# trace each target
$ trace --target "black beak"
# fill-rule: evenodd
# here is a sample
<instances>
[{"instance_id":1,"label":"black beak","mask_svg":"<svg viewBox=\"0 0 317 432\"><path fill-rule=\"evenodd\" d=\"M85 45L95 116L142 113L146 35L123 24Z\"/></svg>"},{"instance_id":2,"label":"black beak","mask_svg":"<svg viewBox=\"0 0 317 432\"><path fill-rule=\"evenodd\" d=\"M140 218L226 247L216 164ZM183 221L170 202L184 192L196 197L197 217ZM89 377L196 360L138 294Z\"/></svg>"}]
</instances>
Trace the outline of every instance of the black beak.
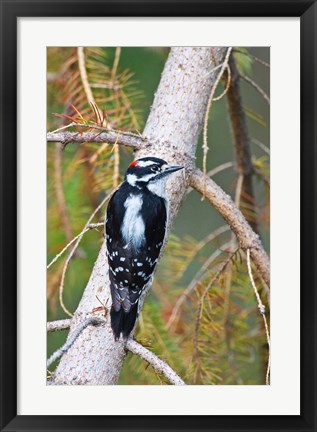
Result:
<instances>
[{"instance_id":1,"label":"black beak","mask_svg":"<svg viewBox=\"0 0 317 432\"><path fill-rule=\"evenodd\" d=\"M163 171L164 175L168 175L179 170L184 169L184 167L182 166L167 166L165 170Z\"/></svg>"}]
</instances>

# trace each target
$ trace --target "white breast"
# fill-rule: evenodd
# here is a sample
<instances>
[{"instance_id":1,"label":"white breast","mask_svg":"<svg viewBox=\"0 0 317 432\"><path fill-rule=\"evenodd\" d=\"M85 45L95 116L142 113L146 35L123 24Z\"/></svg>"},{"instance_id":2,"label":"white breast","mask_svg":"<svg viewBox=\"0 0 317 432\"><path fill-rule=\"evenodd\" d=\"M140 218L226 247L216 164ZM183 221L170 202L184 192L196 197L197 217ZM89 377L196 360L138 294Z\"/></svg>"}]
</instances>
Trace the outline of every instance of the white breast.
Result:
<instances>
[{"instance_id":1,"label":"white breast","mask_svg":"<svg viewBox=\"0 0 317 432\"><path fill-rule=\"evenodd\" d=\"M137 195L130 195L126 200L124 204L126 210L121 230L121 233L126 244L131 243L136 250L143 244L144 240L145 226L142 218L140 212L142 205L142 199Z\"/></svg>"}]
</instances>

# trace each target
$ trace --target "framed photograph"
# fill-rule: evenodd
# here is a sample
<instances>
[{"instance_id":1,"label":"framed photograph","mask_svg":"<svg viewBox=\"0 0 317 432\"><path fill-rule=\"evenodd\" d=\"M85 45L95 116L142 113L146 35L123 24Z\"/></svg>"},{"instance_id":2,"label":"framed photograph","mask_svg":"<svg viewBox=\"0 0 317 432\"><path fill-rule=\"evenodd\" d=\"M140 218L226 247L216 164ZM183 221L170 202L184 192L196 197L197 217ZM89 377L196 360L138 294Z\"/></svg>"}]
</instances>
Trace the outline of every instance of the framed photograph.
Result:
<instances>
[{"instance_id":1,"label":"framed photograph","mask_svg":"<svg viewBox=\"0 0 317 432\"><path fill-rule=\"evenodd\" d=\"M282 430L316 431L316 349L315 242L316 50L316 2L266 2L150 3L128 2L1 2L1 164L1 431L62 430Z\"/></svg>"}]
</instances>

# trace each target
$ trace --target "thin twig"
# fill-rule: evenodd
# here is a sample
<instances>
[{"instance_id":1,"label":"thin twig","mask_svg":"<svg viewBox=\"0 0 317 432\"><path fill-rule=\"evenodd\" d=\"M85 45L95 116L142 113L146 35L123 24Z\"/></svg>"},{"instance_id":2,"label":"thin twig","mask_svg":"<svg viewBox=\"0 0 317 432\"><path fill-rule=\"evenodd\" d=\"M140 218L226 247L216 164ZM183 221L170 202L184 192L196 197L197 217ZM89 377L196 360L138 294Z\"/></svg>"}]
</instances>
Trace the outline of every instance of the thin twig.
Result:
<instances>
[{"instance_id":1,"label":"thin twig","mask_svg":"<svg viewBox=\"0 0 317 432\"><path fill-rule=\"evenodd\" d=\"M60 320L49 322L47 322L47 332L52 332L66 330L70 328L71 323L71 319L63 319L65 320Z\"/></svg>"},{"instance_id":2,"label":"thin twig","mask_svg":"<svg viewBox=\"0 0 317 432\"><path fill-rule=\"evenodd\" d=\"M254 81L249 77L248 76L243 74L240 71L240 74L241 78L242 78L256 89L258 92L265 100L268 104L269 106L270 104L270 99L264 90Z\"/></svg>"},{"instance_id":3,"label":"thin twig","mask_svg":"<svg viewBox=\"0 0 317 432\"><path fill-rule=\"evenodd\" d=\"M126 348L131 352L146 361L152 366L155 371L160 373L166 377L171 384L178 385L186 385L185 383L171 367L164 361L158 358L155 354L151 352L133 339L128 339L126 344Z\"/></svg>"},{"instance_id":4,"label":"thin twig","mask_svg":"<svg viewBox=\"0 0 317 432\"><path fill-rule=\"evenodd\" d=\"M190 256L190 261L192 261L199 252L206 246L214 240L219 236L224 233L230 231L230 227L227 225L223 225L212 232L205 237L204 239L197 243ZM178 273L177 278L180 279L182 278L187 269L187 265L182 271ZM222 247L219 248L222 249Z\"/></svg>"},{"instance_id":5,"label":"thin twig","mask_svg":"<svg viewBox=\"0 0 317 432\"><path fill-rule=\"evenodd\" d=\"M265 328L266 335L269 353L268 358L267 370L266 375L266 385L269 385L270 367L270 361L271 353L270 355L271 348L269 331L267 321L265 314L265 307L262 302L259 293L255 284L252 272L250 256L250 249L247 249L247 263L248 271L251 283L258 303L258 308L262 316Z\"/></svg>"},{"instance_id":6,"label":"thin twig","mask_svg":"<svg viewBox=\"0 0 317 432\"><path fill-rule=\"evenodd\" d=\"M205 261L203 265L198 271L193 278L190 283L178 299L173 309L167 324L167 328L171 328L172 325L176 323L177 317L178 319L180 309L182 305L194 290L197 284L201 279L212 263L222 254L224 249L225 249L231 245L231 241L223 245L218 249Z\"/></svg>"},{"instance_id":7,"label":"thin twig","mask_svg":"<svg viewBox=\"0 0 317 432\"><path fill-rule=\"evenodd\" d=\"M267 154L270 155L270 148L268 147L264 144L258 140L254 138L251 138L252 142L258 146L260 148Z\"/></svg>"},{"instance_id":8,"label":"thin twig","mask_svg":"<svg viewBox=\"0 0 317 432\"><path fill-rule=\"evenodd\" d=\"M90 325L96 325L101 323L105 321L99 317L93 316L89 316L86 320L79 324L76 328L69 336L67 340L64 345L53 353L47 361L47 368L48 368L65 353L66 353L71 346L72 346L83 330L89 326Z\"/></svg>"},{"instance_id":9,"label":"thin twig","mask_svg":"<svg viewBox=\"0 0 317 432\"><path fill-rule=\"evenodd\" d=\"M113 187L115 188L119 185L120 177L119 169L120 161L120 151L119 147L116 142L114 145L113 149L114 153L114 161L113 182ZM116 76L119 63L121 54L121 47L117 47L115 52L115 56L113 65L111 73L111 79L114 87L115 84ZM118 90L116 93L116 100L117 108L119 108L118 94ZM119 134L118 137L119 139Z\"/></svg>"},{"instance_id":10,"label":"thin twig","mask_svg":"<svg viewBox=\"0 0 317 432\"><path fill-rule=\"evenodd\" d=\"M224 91L218 96L217 97L213 98L213 102L221 100L226 94L228 92L231 82L231 70L229 65L227 65L226 68L228 76L227 75L226 85Z\"/></svg>"},{"instance_id":11,"label":"thin twig","mask_svg":"<svg viewBox=\"0 0 317 432\"><path fill-rule=\"evenodd\" d=\"M210 170L207 174L208 177L212 177L221 172L229 168L232 168L234 165L234 163L230 161L225 163L224 163Z\"/></svg>"},{"instance_id":12,"label":"thin twig","mask_svg":"<svg viewBox=\"0 0 317 432\"><path fill-rule=\"evenodd\" d=\"M112 139L116 138L117 133L118 134L129 137L141 139L140 140L146 141L146 138L141 135L142 134L137 134L132 132L124 131L110 128L105 126L101 126L97 124L91 123L87 123L71 122L71 123L63 127L52 132L48 132L48 136L49 134L53 134L56 132L73 127L76 127L92 129L97 130L101 132L112 134ZM113 142L110 144L114 144L114 140ZM53 140L49 140L47 141L51 141Z\"/></svg>"},{"instance_id":13,"label":"thin twig","mask_svg":"<svg viewBox=\"0 0 317 432\"><path fill-rule=\"evenodd\" d=\"M82 232L78 237L75 244L66 260L64 265L60 284L59 291L59 298L60 304L62 308L66 314L72 317L73 315L66 307L63 300L63 294L65 277L68 266L71 259L91 221L100 209L110 198L114 192L115 191L113 191L105 197L99 205L94 211L89 218L84 227Z\"/></svg>"},{"instance_id":14,"label":"thin twig","mask_svg":"<svg viewBox=\"0 0 317 432\"><path fill-rule=\"evenodd\" d=\"M111 74L111 78L113 86L114 86L115 82L116 75L120 59L121 53L121 47L117 47L115 52L115 56L113 65Z\"/></svg>"},{"instance_id":15,"label":"thin twig","mask_svg":"<svg viewBox=\"0 0 317 432\"><path fill-rule=\"evenodd\" d=\"M208 100L205 117L204 121L203 134L203 172L205 177L206 177L207 155L208 150L209 150L208 146L207 137L208 127L208 123L209 115L213 100L214 100L214 95L217 87L223 74L227 67L230 54L232 50L232 47L229 47L226 54L224 61L222 64L220 71L217 77L213 86ZM202 199L203 197L204 199L204 193L203 195Z\"/></svg>"},{"instance_id":16,"label":"thin twig","mask_svg":"<svg viewBox=\"0 0 317 432\"><path fill-rule=\"evenodd\" d=\"M102 124L103 114L102 112L97 105L91 89L86 68L85 55L84 48L82 47L78 47L77 50L78 63L79 67L80 75L82 83L86 96L88 102L93 108L97 110L98 116L101 120Z\"/></svg>"},{"instance_id":17,"label":"thin twig","mask_svg":"<svg viewBox=\"0 0 317 432\"><path fill-rule=\"evenodd\" d=\"M75 237L62 249L62 251L57 254L51 262L47 265L47 269L51 267L51 265L55 263L63 254L79 237L83 235L88 231L94 229L95 229L100 226L104 226L104 224L102 221L101 223L91 224L86 228L84 229Z\"/></svg>"},{"instance_id":18,"label":"thin twig","mask_svg":"<svg viewBox=\"0 0 317 432\"><path fill-rule=\"evenodd\" d=\"M204 290L201 297L200 298L196 316L195 324L194 339L194 345L195 353L197 356L198 350L198 336L200 323L200 319L202 314L203 303L206 296L208 292L212 286L218 279L237 252L238 252L239 248L232 252L226 260L222 265L221 267L213 277Z\"/></svg>"}]
</instances>

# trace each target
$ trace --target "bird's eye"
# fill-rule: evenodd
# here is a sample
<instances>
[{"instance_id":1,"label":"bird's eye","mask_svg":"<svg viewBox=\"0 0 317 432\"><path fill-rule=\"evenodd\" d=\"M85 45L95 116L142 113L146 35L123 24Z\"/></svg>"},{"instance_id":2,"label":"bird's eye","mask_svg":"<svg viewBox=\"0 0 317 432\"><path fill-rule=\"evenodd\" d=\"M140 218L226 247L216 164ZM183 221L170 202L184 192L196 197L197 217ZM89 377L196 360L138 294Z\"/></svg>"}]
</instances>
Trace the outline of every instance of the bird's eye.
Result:
<instances>
[{"instance_id":1,"label":"bird's eye","mask_svg":"<svg viewBox=\"0 0 317 432\"><path fill-rule=\"evenodd\" d=\"M156 172L160 171L161 170L159 166L157 165L153 165L155 166L151 167L151 171Z\"/></svg>"}]
</instances>

